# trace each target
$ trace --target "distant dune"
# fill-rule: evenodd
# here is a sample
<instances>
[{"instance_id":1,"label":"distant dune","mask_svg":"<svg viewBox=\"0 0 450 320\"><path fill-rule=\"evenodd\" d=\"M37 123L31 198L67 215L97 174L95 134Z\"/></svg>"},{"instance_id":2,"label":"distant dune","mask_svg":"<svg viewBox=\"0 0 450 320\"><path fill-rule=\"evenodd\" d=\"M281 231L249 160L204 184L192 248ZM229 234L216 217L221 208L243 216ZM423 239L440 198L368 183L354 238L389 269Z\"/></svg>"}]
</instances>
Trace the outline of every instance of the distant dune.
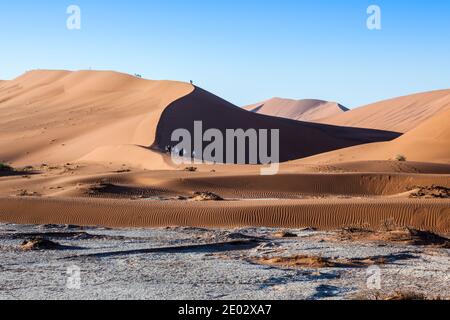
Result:
<instances>
[{"instance_id":1,"label":"distant dune","mask_svg":"<svg viewBox=\"0 0 450 320\"><path fill-rule=\"evenodd\" d=\"M272 98L272 99L244 107L245 110L260 114L302 121L309 121L313 122L341 114L349 110L338 103L319 100L308 99L302 100L296 100L277 98Z\"/></svg>"},{"instance_id":2,"label":"distant dune","mask_svg":"<svg viewBox=\"0 0 450 320\"><path fill-rule=\"evenodd\" d=\"M377 160L384 160L393 159L398 155L404 156L409 161L433 162L438 163L450 163L450 127L449 123L450 115L450 109L436 115L423 123L416 128L406 133L393 141L363 145L335 151L300 160L300 162L309 163L332 163L352 161Z\"/></svg>"},{"instance_id":3,"label":"distant dune","mask_svg":"<svg viewBox=\"0 0 450 320\"><path fill-rule=\"evenodd\" d=\"M321 123L325 123L342 126L348 126L364 128L369 128L399 132L403 133L412 130L425 121L442 112L450 109L450 90L442 90L415 94L388 100L372 104L351 110L347 112L330 116L320 121Z\"/></svg>"},{"instance_id":4,"label":"distant dune","mask_svg":"<svg viewBox=\"0 0 450 320\"><path fill-rule=\"evenodd\" d=\"M44 163L64 163L79 160L99 162L118 162L151 169L167 169L168 165L164 160L161 151L171 144L170 137L173 130L180 128L192 129L194 121L203 121L205 130L209 128L228 129L280 129L280 157L283 162L346 147L372 142L391 140L399 135L392 132L341 127L294 121L250 113L243 110L206 91L185 83L170 81L152 81L114 72L102 71L80 71L76 72L39 70L29 72L18 78L1 85L0 91L0 110L2 114L0 121L0 161L11 162L16 165L24 165Z\"/></svg>"}]
</instances>

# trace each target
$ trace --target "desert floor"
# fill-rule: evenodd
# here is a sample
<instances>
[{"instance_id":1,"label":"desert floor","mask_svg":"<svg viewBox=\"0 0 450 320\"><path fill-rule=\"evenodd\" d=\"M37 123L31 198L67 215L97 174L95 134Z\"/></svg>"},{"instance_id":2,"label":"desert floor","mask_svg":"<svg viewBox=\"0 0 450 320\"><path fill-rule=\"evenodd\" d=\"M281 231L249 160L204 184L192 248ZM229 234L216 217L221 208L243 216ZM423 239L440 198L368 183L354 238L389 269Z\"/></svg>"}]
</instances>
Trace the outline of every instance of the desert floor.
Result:
<instances>
[{"instance_id":1,"label":"desert floor","mask_svg":"<svg viewBox=\"0 0 450 320\"><path fill-rule=\"evenodd\" d=\"M287 299L396 299L404 297L414 297L422 299L444 299L450 297L449 283L450 255L449 244L439 238L424 240L423 235L393 232L370 233L348 230L325 232L303 229L280 230L268 228L213 229L191 228L126 229L86 228L73 226L0 224L0 299ZM54 246L42 247L38 250L26 250L22 242L44 236ZM80 269L79 282L71 280L73 267ZM373 270L379 270L379 288L373 280Z\"/></svg>"},{"instance_id":2,"label":"desert floor","mask_svg":"<svg viewBox=\"0 0 450 320\"><path fill-rule=\"evenodd\" d=\"M293 299L449 299L450 240L448 187L450 178L445 165L387 161L320 166L293 164L282 165L280 175L261 177L258 168L231 166L198 166L196 173L183 170L148 171L122 167L94 166L80 163L53 167L45 166L16 171L0 178L0 222L0 299ZM80 270L80 287L68 287L71 274L67 271L74 266ZM374 267L380 272L380 287L373 287L372 279ZM364 172L375 165L379 172Z\"/></svg>"}]
</instances>

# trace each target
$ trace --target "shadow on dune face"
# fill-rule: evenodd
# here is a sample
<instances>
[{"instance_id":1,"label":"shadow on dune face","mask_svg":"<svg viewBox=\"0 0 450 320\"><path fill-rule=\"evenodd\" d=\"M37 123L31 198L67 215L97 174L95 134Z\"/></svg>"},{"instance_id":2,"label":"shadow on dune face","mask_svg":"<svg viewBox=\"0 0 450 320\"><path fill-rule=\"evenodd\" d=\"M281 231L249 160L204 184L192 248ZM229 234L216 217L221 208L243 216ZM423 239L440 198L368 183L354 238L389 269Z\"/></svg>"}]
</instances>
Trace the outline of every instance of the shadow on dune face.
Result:
<instances>
[{"instance_id":1,"label":"shadow on dune face","mask_svg":"<svg viewBox=\"0 0 450 320\"><path fill-rule=\"evenodd\" d=\"M19 169L1 170L0 168L0 177L6 177L23 176L27 176L36 175L40 172L33 170L23 170Z\"/></svg>"},{"instance_id":2,"label":"shadow on dune face","mask_svg":"<svg viewBox=\"0 0 450 320\"><path fill-rule=\"evenodd\" d=\"M169 146L173 147L179 143L171 141L171 136L174 131L181 128L189 131L194 138L194 121L202 121L203 132L209 129L219 129L225 138L227 129L241 129L245 131L249 129L264 129L271 130L278 129L280 134L280 147L279 161L283 162L306 157L330 151L362 144L392 140L402 135L394 132L357 128L342 127L297 121L267 116L246 111L200 88L196 88L193 92L169 105L163 113L157 127L156 140L152 147L156 149L163 150ZM249 144L247 140L246 148L248 154ZM204 143L203 148L207 147L208 143ZM224 151L226 160L226 149ZM267 150L271 150L270 145Z\"/></svg>"}]
</instances>

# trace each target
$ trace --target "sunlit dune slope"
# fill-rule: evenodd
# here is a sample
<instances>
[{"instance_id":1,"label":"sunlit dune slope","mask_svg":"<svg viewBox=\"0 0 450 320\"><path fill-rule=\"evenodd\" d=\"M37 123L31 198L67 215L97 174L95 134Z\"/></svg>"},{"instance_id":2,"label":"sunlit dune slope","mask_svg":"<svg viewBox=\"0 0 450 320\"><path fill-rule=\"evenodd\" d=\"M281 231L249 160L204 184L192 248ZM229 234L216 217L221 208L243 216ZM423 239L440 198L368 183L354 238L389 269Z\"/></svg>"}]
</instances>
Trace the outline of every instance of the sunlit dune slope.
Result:
<instances>
[{"instance_id":1,"label":"sunlit dune slope","mask_svg":"<svg viewBox=\"0 0 450 320\"><path fill-rule=\"evenodd\" d=\"M353 147L335 151L300 160L301 163L330 163L354 161L395 159L399 156L405 157L408 161L432 162L439 163L450 163L450 127L449 123L450 117L450 110L447 110L426 121L417 127L398 138L389 142L377 143Z\"/></svg>"},{"instance_id":2,"label":"sunlit dune slope","mask_svg":"<svg viewBox=\"0 0 450 320\"><path fill-rule=\"evenodd\" d=\"M347 112L331 116L320 121L321 123L325 123L342 126L348 126L364 128L372 128L376 129L400 132L407 132L415 128L429 119L445 111L450 109L450 90L436 91L421 93L401 97L379 102L351 110Z\"/></svg>"},{"instance_id":3,"label":"sunlit dune slope","mask_svg":"<svg viewBox=\"0 0 450 320\"><path fill-rule=\"evenodd\" d=\"M312 99L297 100L278 98L273 98L253 105L244 107L245 110L256 113L272 116L285 118L294 120L315 122L316 121L338 115L349 110L338 103Z\"/></svg>"},{"instance_id":4,"label":"sunlit dune slope","mask_svg":"<svg viewBox=\"0 0 450 320\"><path fill-rule=\"evenodd\" d=\"M373 142L391 140L399 135L395 133L373 130L340 127L287 120L247 112L206 91L185 83L170 81L153 81L111 71L63 71L35 70L0 85L0 160L15 165L30 165L46 163L63 163L75 161L108 162L117 162L150 169L166 169L170 167L163 155L164 148L170 144L172 131L179 128L191 129L195 121L203 121L204 128L233 129L280 129L280 161L286 161L346 147Z\"/></svg>"}]
</instances>

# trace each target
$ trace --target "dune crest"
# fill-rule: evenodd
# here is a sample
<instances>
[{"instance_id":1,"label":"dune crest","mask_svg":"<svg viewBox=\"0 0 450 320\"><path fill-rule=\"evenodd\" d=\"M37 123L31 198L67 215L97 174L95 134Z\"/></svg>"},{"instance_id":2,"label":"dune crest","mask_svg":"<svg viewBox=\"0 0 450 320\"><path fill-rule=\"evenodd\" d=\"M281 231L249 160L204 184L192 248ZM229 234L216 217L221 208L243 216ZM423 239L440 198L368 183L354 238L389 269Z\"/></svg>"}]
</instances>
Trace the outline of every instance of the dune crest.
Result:
<instances>
[{"instance_id":1,"label":"dune crest","mask_svg":"<svg viewBox=\"0 0 450 320\"><path fill-rule=\"evenodd\" d=\"M330 152L297 161L299 163L333 163L355 161L382 160L394 160L399 155L404 157L409 161L440 163L450 163L450 127L448 122L450 118L450 109L437 115L426 121L414 129L406 133L393 141L363 145Z\"/></svg>"},{"instance_id":2,"label":"dune crest","mask_svg":"<svg viewBox=\"0 0 450 320\"><path fill-rule=\"evenodd\" d=\"M191 131L194 121L202 121L205 129L216 128L222 131L229 129L280 129L280 161L287 161L333 150L366 143L390 140L397 137L398 133L354 128L349 128L301 122L249 113L206 91L186 83L170 81L153 81L111 71L92 71L34 70L8 82L0 88L0 108L2 115L0 122L0 138L1 160L16 165L28 165L47 163L64 163L80 160L94 162L124 162L140 168L149 168L154 165L155 170L168 167L155 152L164 153L166 147L171 144L171 134L175 129L184 128Z\"/></svg>"},{"instance_id":3,"label":"dune crest","mask_svg":"<svg viewBox=\"0 0 450 320\"><path fill-rule=\"evenodd\" d=\"M228 227L253 226L333 229L354 226L362 226L376 229L391 221L397 226L442 232L450 232L448 189L450 166L450 110L442 110L403 135L397 132L322 124L270 116L244 110L202 89L186 83L170 81L153 81L110 71L58 71L36 70L0 85L0 162L15 166L0 173L0 221L33 224L65 224L122 227L158 227L173 226ZM176 144L170 137L176 129L186 129L195 141L194 122L202 125L202 131L214 129L224 136L227 130L279 130L280 170L276 176L262 176L258 165L228 165L217 163L173 166L168 150ZM320 102L308 101L302 114L312 115L311 106L326 110ZM215 194L223 201L188 201L199 195L201 200ZM382 107L376 118L381 119L384 112ZM430 199L420 196L411 198L415 194L426 194ZM414 97L407 99L414 105Z\"/></svg>"},{"instance_id":4,"label":"dune crest","mask_svg":"<svg viewBox=\"0 0 450 320\"><path fill-rule=\"evenodd\" d=\"M312 99L297 100L278 98L273 98L256 104L243 107L245 110L256 113L261 114L278 117L301 121L309 121L313 122L340 114L349 110L338 103Z\"/></svg>"},{"instance_id":5,"label":"dune crest","mask_svg":"<svg viewBox=\"0 0 450 320\"><path fill-rule=\"evenodd\" d=\"M334 125L376 129L400 132L404 133L409 131L435 116L450 109L450 90L440 90L410 95L383 101L372 104L351 110L345 113L334 115L321 120L320 122Z\"/></svg>"},{"instance_id":6,"label":"dune crest","mask_svg":"<svg viewBox=\"0 0 450 320\"><path fill-rule=\"evenodd\" d=\"M52 163L62 163L82 158L89 154L91 160L95 160L92 154L97 148L103 148L107 146L138 145L150 146L155 141L155 128L164 109L172 102L191 92L194 88L189 84L171 81L156 81L146 80L120 73L107 71L80 71L76 72L64 71L36 70L27 73L1 86L0 95L2 117L0 121L0 136L1 160L20 165L36 164L45 162ZM111 157L109 161L114 161L115 157Z\"/></svg>"},{"instance_id":7,"label":"dune crest","mask_svg":"<svg viewBox=\"0 0 450 320\"><path fill-rule=\"evenodd\" d=\"M187 129L194 137L194 121L202 120L204 130L213 128L220 130L225 137L225 129L241 129L245 131L250 129L279 130L280 134L280 161L282 162L347 147L353 145L391 140L399 136L399 133L375 130L343 127L296 121L248 112L200 88L196 88L193 92L174 102L165 110L158 124L156 142L154 147L162 150L167 146L175 146L170 140L171 133L176 129L181 128Z\"/></svg>"}]
</instances>

